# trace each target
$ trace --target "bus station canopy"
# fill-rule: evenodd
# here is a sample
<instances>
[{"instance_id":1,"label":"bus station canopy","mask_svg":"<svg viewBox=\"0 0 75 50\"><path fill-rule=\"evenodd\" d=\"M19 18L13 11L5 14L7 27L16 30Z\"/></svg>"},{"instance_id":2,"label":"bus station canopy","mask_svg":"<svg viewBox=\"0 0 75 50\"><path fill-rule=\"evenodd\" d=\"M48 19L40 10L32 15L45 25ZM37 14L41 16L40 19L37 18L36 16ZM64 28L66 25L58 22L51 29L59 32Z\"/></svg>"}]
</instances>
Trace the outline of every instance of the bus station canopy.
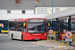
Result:
<instances>
[{"instance_id":1,"label":"bus station canopy","mask_svg":"<svg viewBox=\"0 0 75 50\"><path fill-rule=\"evenodd\" d=\"M12 19L25 18L25 19L28 18L45 18L43 17L50 15L48 14L0 14L0 20L7 20Z\"/></svg>"},{"instance_id":2,"label":"bus station canopy","mask_svg":"<svg viewBox=\"0 0 75 50\"><path fill-rule=\"evenodd\" d=\"M49 19L60 18L64 17L75 16L75 7L68 9L60 12L51 14L45 17L47 19Z\"/></svg>"}]
</instances>

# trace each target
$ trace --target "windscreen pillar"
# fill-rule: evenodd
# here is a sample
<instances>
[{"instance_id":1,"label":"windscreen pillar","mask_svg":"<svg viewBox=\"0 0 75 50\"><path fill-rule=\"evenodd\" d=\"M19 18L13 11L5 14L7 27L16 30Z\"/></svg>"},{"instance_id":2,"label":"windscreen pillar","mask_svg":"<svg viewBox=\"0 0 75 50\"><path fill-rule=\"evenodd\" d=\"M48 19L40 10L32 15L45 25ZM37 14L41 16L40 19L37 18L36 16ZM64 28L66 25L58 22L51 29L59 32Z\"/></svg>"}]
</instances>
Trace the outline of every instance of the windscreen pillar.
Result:
<instances>
[{"instance_id":1,"label":"windscreen pillar","mask_svg":"<svg viewBox=\"0 0 75 50\"><path fill-rule=\"evenodd\" d=\"M68 23L68 31L71 31L71 16L69 16Z\"/></svg>"}]
</instances>

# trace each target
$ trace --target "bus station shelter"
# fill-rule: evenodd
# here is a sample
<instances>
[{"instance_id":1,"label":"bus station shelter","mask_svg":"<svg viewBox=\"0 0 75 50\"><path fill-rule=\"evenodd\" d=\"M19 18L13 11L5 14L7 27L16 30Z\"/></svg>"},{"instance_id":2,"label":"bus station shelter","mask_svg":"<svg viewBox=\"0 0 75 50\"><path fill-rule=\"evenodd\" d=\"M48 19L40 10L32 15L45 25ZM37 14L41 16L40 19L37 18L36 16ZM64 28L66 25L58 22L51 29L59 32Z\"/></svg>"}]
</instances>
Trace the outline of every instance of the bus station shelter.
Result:
<instances>
[{"instance_id":1,"label":"bus station shelter","mask_svg":"<svg viewBox=\"0 0 75 50\"><path fill-rule=\"evenodd\" d=\"M75 7L68 9L60 12L51 14L45 17L47 19L49 19L60 18L64 17L75 16Z\"/></svg>"},{"instance_id":2,"label":"bus station shelter","mask_svg":"<svg viewBox=\"0 0 75 50\"><path fill-rule=\"evenodd\" d=\"M71 16L75 16L75 7L68 9L60 12L51 14L45 17L47 19L53 19L62 18L69 17L68 24L68 31L71 31L71 23L70 25L71 21Z\"/></svg>"}]
</instances>

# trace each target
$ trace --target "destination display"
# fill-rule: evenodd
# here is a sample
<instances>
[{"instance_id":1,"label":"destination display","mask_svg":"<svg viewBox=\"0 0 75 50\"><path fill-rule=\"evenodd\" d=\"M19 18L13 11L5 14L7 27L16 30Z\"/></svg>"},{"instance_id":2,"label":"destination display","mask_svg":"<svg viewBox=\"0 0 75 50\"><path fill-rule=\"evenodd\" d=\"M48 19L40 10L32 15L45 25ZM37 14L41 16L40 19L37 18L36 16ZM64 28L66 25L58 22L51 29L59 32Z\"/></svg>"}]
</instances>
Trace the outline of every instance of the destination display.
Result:
<instances>
[{"instance_id":1,"label":"destination display","mask_svg":"<svg viewBox=\"0 0 75 50\"><path fill-rule=\"evenodd\" d=\"M28 22L44 22L46 20L42 19L29 19Z\"/></svg>"}]
</instances>

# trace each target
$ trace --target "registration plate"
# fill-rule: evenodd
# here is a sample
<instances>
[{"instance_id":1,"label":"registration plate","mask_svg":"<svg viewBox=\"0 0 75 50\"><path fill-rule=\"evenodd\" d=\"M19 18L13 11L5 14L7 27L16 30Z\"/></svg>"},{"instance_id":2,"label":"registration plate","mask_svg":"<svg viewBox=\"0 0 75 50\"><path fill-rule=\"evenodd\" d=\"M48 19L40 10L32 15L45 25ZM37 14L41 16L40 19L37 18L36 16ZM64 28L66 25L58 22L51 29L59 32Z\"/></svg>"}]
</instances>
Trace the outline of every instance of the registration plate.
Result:
<instances>
[{"instance_id":1,"label":"registration plate","mask_svg":"<svg viewBox=\"0 0 75 50\"><path fill-rule=\"evenodd\" d=\"M39 40L39 38L35 38L35 40Z\"/></svg>"}]
</instances>

